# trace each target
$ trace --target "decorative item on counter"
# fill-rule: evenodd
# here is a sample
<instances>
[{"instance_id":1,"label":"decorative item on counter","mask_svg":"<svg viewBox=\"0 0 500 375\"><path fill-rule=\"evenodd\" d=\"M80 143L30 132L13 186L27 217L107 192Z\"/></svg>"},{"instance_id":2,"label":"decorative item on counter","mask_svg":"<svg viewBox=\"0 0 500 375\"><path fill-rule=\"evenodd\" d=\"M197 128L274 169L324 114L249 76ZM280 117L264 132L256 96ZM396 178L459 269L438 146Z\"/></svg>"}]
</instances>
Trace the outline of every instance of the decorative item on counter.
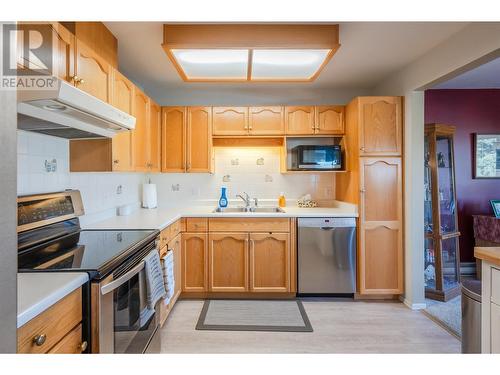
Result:
<instances>
[{"instance_id":1,"label":"decorative item on counter","mask_svg":"<svg viewBox=\"0 0 500 375\"><path fill-rule=\"evenodd\" d=\"M285 192L280 192L280 194L278 200L278 206L281 207L286 207L286 199L284 193Z\"/></svg>"},{"instance_id":2,"label":"decorative item on counter","mask_svg":"<svg viewBox=\"0 0 500 375\"><path fill-rule=\"evenodd\" d=\"M297 206L301 208L312 208L317 207L317 202L313 200L312 199L310 194L307 194L297 200Z\"/></svg>"},{"instance_id":3,"label":"decorative item on counter","mask_svg":"<svg viewBox=\"0 0 500 375\"><path fill-rule=\"evenodd\" d=\"M224 208L228 206L228 201L226 195L226 187L222 187L221 190L221 195L219 201L219 207Z\"/></svg>"},{"instance_id":4,"label":"decorative item on counter","mask_svg":"<svg viewBox=\"0 0 500 375\"><path fill-rule=\"evenodd\" d=\"M157 193L156 184L152 184L150 179L148 183L143 184L142 205L143 209L144 208L152 209L157 207Z\"/></svg>"}]
</instances>

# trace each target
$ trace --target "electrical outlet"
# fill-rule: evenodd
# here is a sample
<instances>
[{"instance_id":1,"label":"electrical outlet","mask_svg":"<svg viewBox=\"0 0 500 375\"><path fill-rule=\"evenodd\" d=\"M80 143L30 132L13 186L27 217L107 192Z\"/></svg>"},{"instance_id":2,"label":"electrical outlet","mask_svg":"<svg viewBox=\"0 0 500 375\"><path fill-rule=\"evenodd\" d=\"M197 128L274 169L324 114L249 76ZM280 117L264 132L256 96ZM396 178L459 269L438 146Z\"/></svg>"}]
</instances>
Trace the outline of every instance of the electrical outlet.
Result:
<instances>
[{"instance_id":1,"label":"electrical outlet","mask_svg":"<svg viewBox=\"0 0 500 375\"><path fill-rule=\"evenodd\" d=\"M179 191L180 191L180 184L173 184L171 185L172 191L176 192Z\"/></svg>"},{"instance_id":2,"label":"electrical outlet","mask_svg":"<svg viewBox=\"0 0 500 375\"><path fill-rule=\"evenodd\" d=\"M256 164L259 165L264 165L264 158L260 157L262 158L258 158L256 161Z\"/></svg>"},{"instance_id":3,"label":"electrical outlet","mask_svg":"<svg viewBox=\"0 0 500 375\"><path fill-rule=\"evenodd\" d=\"M229 182L231 181L231 177L230 175L226 175L224 176L223 177L223 182Z\"/></svg>"},{"instance_id":4,"label":"electrical outlet","mask_svg":"<svg viewBox=\"0 0 500 375\"><path fill-rule=\"evenodd\" d=\"M122 194L123 190L123 189L122 185L118 185L116 190L116 194L118 195Z\"/></svg>"}]
</instances>

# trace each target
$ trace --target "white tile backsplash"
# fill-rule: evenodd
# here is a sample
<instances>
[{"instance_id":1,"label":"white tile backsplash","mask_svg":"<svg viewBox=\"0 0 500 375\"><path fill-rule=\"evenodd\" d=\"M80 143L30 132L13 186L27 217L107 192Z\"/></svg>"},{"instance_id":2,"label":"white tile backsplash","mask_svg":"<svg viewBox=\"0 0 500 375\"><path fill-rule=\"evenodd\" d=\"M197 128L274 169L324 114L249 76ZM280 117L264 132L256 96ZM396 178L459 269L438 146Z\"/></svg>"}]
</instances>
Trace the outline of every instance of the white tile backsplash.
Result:
<instances>
[{"instance_id":1,"label":"white tile backsplash","mask_svg":"<svg viewBox=\"0 0 500 375\"><path fill-rule=\"evenodd\" d=\"M22 131L18 131L18 185L17 189L18 195L23 195L59 191L67 189L77 189L81 191L87 219L102 212L113 211L118 205L131 204L137 205L141 198L141 185L144 181L145 175L141 173L69 173L69 141L65 139ZM58 169L54 172L46 172L45 167L45 160L50 160L56 159ZM122 185L122 194L116 194L118 185Z\"/></svg>"},{"instance_id":2,"label":"white tile backsplash","mask_svg":"<svg viewBox=\"0 0 500 375\"><path fill-rule=\"evenodd\" d=\"M288 200L294 200L307 193L312 193L316 199L334 199L334 176L330 174L321 178L314 174L280 174L280 149L275 147L257 148L246 148L218 147L214 149L215 156L215 174L155 174L151 175L152 182L157 184L159 206L179 205L195 200L219 199L221 187L226 186L228 190L228 199L234 199L238 193L245 191L253 197L261 199L277 199L280 192L284 192ZM180 184L180 191L172 191L172 185ZM265 159L263 165L258 165L257 160L261 158ZM229 174L231 180L224 183L223 178ZM234 166L231 160L239 159L239 164ZM270 176L273 181L266 181L266 175ZM328 186L329 190L322 188Z\"/></svg>"}]
</instances>

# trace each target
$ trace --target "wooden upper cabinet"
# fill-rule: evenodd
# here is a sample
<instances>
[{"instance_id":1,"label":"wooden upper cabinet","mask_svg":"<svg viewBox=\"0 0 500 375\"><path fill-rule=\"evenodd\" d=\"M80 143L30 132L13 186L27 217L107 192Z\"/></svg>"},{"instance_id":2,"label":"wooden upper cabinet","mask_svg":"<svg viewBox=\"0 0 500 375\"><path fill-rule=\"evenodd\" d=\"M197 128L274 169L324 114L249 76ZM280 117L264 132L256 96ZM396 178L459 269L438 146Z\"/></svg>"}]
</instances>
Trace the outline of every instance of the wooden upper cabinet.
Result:
<instances>
[{"instance_id":1,"label":"wooden upper cabinet","mask_svg":"<svg viewBox=\"0 0 500 375\"><path fill-rule=\"evenodd\" d=\"M212 107L213 115L213 135L219 136L240 135L248 135L248 107Z\"/></svg>"},{"instance_id":2,"label":"wooden upper cabinet","mask_svg":"<svg viewBox=\"0 0 500 375\"><path fill-rule=\"evenodd\" d=\"M360 294L399 294L403 292L403 258L402 235L403 228L402 217L402 171L400 158L385 158L365 157L360 159L360 229L359 264Z\"/></svg>"},{"instance_id":3,"label":"wooden upper cabinet","mask_svg":"<svg viewBox=\"0 0 500 375\"><path fill-rule=\"evenodd\" d=\"M285 117L286 135L310 135L314 134L315 128L315 111L313 106L286 106L285 109Z\"/></svg>"},{"instance_id":4,"label":"wooden upper cabinet","mask_svg":"<svg viewBox=\"0 0 500 375\"><path fill-rule=\"evenodd\" d=\"M315 106L315 134L336 135L340 135L345 133L344 126L344 106Z\"/></svg>"},{"instance_id":5,"label":"wooden upper cabinet","mask_svg":"<svg viewBox=\"0 0 500 375\"><path fill-rule=\"evenodd\" d=\"M150 100L149 111L149 140L150 144L149 155L149 171L154 172L160 172L161 168L161 107L156 103Z\"/></svg>"},{"instance_id":6,"label":"wooden upper cabinet","mask_svg":"<svg viewBox=\"0 0 500 375\"><path fill-rule=\"evenodd\" d=\"M181 172L185 172L186 168L186 114L187 110L186 107L162 107L162 127L161 131L162 143L162 150L161 154L162 162L162 172L171 172L176 173Z\"/></svg>"},{"instance_id":7,"label":"wooden upper cabinet","mask_svg":"<svg viewBox=\"0 0 500 375\"><path fill-rule=\"evenodd\" d=\"M182 282L182 288L183 292L204 292L208 290L208 252L207 239L208 235L205 233L183 233L181 250L183 255L182 258L183 273Z\"/></svg>"},{"instance_id":8,"label":"wooden upper cabinet","mask_svg":"<svg viewBox=\"0 0 500 375\"><path fill-rule=\"evenodd\" d=\"M290 247L289 233L250 233L250 290L256 292L290 292L290 274L291 270Z\"/></svg>"},{"instance_id":9,"label":"wooden upper cabinet","mask_svg":"<svg viewBox=\"0 0 500 375\"><path fill-rule=\"evenodd\" d=\"M188 172L207 173L212 171L212 107L188 107L187 112L187 166L186 171Z\"/></svg>"},{"instance_id":10,"label":"wooden upper cabinet","mask_svg":"<svg viewBox=\"0 0 500 375\"><path fill-rule=\"evenodd\" d=\"M74 74L75 43L75 36L63 26L57 22L53 22L52 24L54 32L53 33L53 75L65 81L70 81Z\"/></svg>"},{"instance_id":11,"label":"wooden upper cabinet","mask_svg":"<svg viewBox=\"0 0 500 375\"><path fill-rule=\"evenodd\" d=\"M402 153L402 102L401 97L359 97L360 111L360 137L359 141L360 151L360 156L400 156Z\"/></svg>"},{"instance_id":12,"label":"wooden upper cabinet","mask_svg":"<svg viewBox=\"0 0 500 375\"><path fill-rule=\"evenodd\" d=\"M209 291L214 292L243 292L248 291L248 233L209 233L209 273L210 277L209 286Z\"/></svg>"},{"instance_id":13,"label":"wooden upper cabinet","mask_svg":"<svg viewBox=\"0 0 500 375\"><path fill-rule=\"evenodd\" d=\"M283 107L276 106L274 107L249 107L249 118L248 129L250 135L283 135L285 130L284 121L284 116Z\"/></svg>"},{"instance_id":14,"label":"wooden upper cabinet","mask_svg":"<svg viewBox=\"0 0 500 375\"><path fill-rule=\"evenodd\" d=\"M110 103L111 99L112 71L112 66L103 58L81 41L77 40L76 41L75 73L72 80L73 84L80 89L105 102Z\"/></svg>"},{"instance_id":15,"label":"wooden upper cabinet","mask_svg":"<svg viewBox=\"0 0 500 375\"><path fill-rule=\"evenodd\" d=\"M113 70L112 87L112 97L111 104L117 108L127 113L132 115L134 102L134 89L135 87L132 82L116 70ZM131 152L131 131L124 131L116 134L112 139L112 147L113 171L128 171L132 170Z\"/></svg>"},{"instance_id":16,"label":"wooden upper cabinet","mask_svg":"<svg viewBox=\"0 0 500 375\"><path fill-rule=\"evenodd\" d=\"M134 109L133 114L136 118L135 128L132 132L132 160L133 166L136 171L147 171L149 162L149 104L150 100L142 91L136 88L134 92Z\"/></svg>"}]
</instances>

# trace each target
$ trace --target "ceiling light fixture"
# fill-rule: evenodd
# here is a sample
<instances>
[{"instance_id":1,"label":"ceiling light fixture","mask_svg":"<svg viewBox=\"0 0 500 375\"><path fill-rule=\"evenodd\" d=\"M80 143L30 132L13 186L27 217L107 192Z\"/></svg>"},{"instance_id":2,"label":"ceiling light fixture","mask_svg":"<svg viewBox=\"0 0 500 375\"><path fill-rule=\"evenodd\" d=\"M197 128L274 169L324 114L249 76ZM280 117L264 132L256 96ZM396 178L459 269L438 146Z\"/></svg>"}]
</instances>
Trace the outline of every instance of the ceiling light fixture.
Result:
<instances>
[{"instance_id":1,"label":"ceiling light fixture","mask_svg":"<svg viewBox=\"0 0 500 375\"><path fill-rule=\"evenodd\" d=\"M263 24L183 25L175 25L164 25L164 42L162 46L183 80L189 82L309 82L315 80L340 46L338 37L339 25L303 25Z\"/></svg>"}]
</instances>

